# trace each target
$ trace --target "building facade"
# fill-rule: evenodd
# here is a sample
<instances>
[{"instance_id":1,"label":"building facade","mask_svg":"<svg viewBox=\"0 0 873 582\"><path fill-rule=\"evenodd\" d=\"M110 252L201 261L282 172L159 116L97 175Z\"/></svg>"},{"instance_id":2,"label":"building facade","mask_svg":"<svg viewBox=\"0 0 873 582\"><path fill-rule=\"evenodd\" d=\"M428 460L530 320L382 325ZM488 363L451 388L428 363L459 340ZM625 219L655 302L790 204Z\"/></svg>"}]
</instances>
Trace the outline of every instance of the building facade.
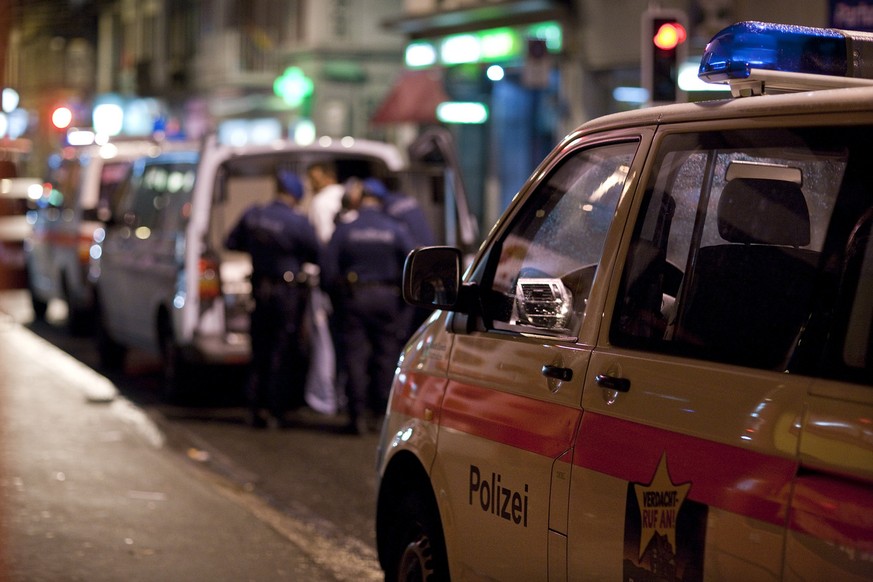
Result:
<instances>
[{"instance_id":1,"label":"building facade","mask_svg":"<svg viewBox=\"0 0 873 582\"><path fill-rule=\"evenodd\" d=\"M150 133L155 129L194 138L212 130L225 131L227 140L262 140L284 134L307 140L319 135L370 137L406 145L431 124L451 129L472 208L484 226L491 224L544 155L573 127L595 116L644 105L616 97L617 88L640 86L641 15L653 6L682 11L688 25L687 53L693 58L718 29L737 20L767 20L815 26L828 26L839 0L753 2L749 0L528 0L10 0L9 9L0 15L8 30L3 85L17 88L29 117L27 138L34 140L35 160L60 144L66 135L48 119L59 103L71 105L73 126L91 127L97 104L112 104L125 110L122 134ZM436 106L443 100L478 107L479 119L437 116Z\"/></svg>"}]
</instances>

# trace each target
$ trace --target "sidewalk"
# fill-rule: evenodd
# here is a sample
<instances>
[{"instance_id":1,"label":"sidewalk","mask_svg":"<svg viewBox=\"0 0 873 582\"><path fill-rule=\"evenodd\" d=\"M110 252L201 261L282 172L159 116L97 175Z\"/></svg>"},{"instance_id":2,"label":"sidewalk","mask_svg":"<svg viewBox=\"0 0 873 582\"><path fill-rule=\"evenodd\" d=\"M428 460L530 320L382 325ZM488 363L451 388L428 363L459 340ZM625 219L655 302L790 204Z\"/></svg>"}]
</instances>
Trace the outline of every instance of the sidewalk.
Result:
<instances>
[{"instance_id":1,"label":"sidewalk","mask_svg":"<svg viewBox=\"0 0 873 582\"><path fill-rule=\"evenodd\" d=\"M306 545L318 542L306 534L305 525L288 521L247 492L232 487L164 446L164 436L143 412L116 394L115 387L105 378L27 330L0 310L0 524L0 580L166 581L325 580L360 578L352 563L342 567L313 558Z\"/></svg>"}]
</instances>

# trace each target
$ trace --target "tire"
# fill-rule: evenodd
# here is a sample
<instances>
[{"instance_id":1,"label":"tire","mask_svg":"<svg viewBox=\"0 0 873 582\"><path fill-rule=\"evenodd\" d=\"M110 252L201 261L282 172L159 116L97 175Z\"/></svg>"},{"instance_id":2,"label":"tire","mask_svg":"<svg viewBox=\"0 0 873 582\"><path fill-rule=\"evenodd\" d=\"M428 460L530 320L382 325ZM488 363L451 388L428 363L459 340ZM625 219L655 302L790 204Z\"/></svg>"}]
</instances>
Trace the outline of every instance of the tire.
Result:
<instances>
[{"instance_id":1,"label":"tire","mask_svg":"<svg viewBox=\"0 0 873 582\"><path fill-rule=\"evenodd\" d=\"M392 544L389 566L386 570L386 581L409 582L445 582L449 580L448 565L443 535L437 508L432 500L412 492L406 492L399 501L393 514L395 530L398 534Z\"/></svg>"},{"instance_id":2,"label":"tire","mask_svg":"<svg viewBox=\"0 0 873 582\"><path fill-rule=\"evenodd\" d=\"M127 352L127 348L114 340L110 335L105 325L105 321L100 304L96 304L94 312L96 317L95 334L95 341L101 368L111 371L122 371Z\"/></svg>"},{"instance_id":3,"label":"tire","mask_svg":"<svg viewBox=\"0 0 873 582\"><path fill-rule=\"evenodd\" d=\"M70 334L74 336L83 336L87 335L93 331L94 319L94 315L92 311L86 308L76 306L75 302L71 297L69 290L69 284L64 276L63 288L64 298L68 307L67 327Z\"/></svg>"},{"instance_id":4,"label":"tire","mask_svg":"<svg viewBox=\"0 0 873 582\"><path fill-rule=\"evenodd\" d=\"M160 319L159 328L159 338L162 357L163 379L163 399L168 402L181 402L192 393L191 384L193 377L193 369L191 364L185 359L181 349L174 340L169 321L167 316L163 315Z\"/></svg>"},{"instance_id":5,"label":"tire","mask_svg":"<svg viewBox=\"0 0 873 582\"><path fill-rule=\"evenodd\" d=\"M48 307L48 302L38 298L35 294L32 287L30 291L32 309L34 314L34 320L40 322L45 320Z\"/></svg>"}]
</instances>

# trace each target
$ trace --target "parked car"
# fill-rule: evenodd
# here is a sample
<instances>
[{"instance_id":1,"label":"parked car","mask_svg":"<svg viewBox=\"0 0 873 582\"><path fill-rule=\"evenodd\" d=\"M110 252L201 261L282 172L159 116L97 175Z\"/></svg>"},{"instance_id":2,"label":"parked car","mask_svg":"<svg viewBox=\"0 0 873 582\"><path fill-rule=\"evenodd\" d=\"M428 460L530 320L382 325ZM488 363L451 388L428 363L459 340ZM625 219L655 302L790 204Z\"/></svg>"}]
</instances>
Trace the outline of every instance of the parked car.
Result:
<instances>
[{"instance_id":1,"label":"parked car","mask_svg":"<svg viewBox=\"0 0 873 582\"><path fill-rule=\"evenodd\" d=\"M43 190L42 181L38 178L16 177L0 178L0 289L27 289L27 276L24 246L31 232L31 225L35 200L41 196Z\"/></svg>"},{"instance_id":2,"label":"parked car","mask_svg":"<svg viewBox=\"0 0 873 582\"><path fill-rule=\"evenodd\" d=\"M377 177L396 189L413 192L408 185L430 184L429 178L416 182L402 153L391 144L362 140L322 140L306 147L286 140L266 145L228 146L208 138L199 151L178 152L141 159L134 164L129 181L123 186L119 208L105 228L97 233L99 245L92 251L92 279L95 283L98 314L97 346L103 366L120 368L130 347L163 355L168 396L177 396L189 387L191 371L199 365L242 365L250 359L249 314L252 308L249 255L224 249L226 235L250 205L269 201L274 197L276 169L289 169L304 177L307 166L316 161L331 161L336 167L339 179ZM435 199L433 191L426 198Z\"/></svg>"},{"instance_id":3,"label":"parked car","mask_svg":"<svg viewBox=\"0 0 873 582\"><path fill-rule=\"evenodd\" d=\"M25 247L29 286L34 314L37 319L44 319L50 300L61 300L67 303L69 330L77 334L90 330L93 317L93 290L88 280L89 254L95 230L107 220L117 202L117 187L127 176L133 161L143 156L156 155L162 148L156 143L147 139L78 147L67 147L49 157L45 192L36 202L35 217L32 232Z\"/></svg>"},{"instance_id":4,"label":"parked car","mask_svg":"<svg viewBox=\"0 0 873 582\"><path fill-rule=\"evenodd\" d=\"M526 182L465 273L460 249L433 246L413 251L406 263L403 294L412 304L439 309L400 354L378 450L377 547L387 580L870 580L873 576L873 172L873 43L870 34L746 22L729 27L710 41L699 69L703 79L729 83L735 99L651 108L588 121L562 141Z\"/></svg>"}]
</instances>

